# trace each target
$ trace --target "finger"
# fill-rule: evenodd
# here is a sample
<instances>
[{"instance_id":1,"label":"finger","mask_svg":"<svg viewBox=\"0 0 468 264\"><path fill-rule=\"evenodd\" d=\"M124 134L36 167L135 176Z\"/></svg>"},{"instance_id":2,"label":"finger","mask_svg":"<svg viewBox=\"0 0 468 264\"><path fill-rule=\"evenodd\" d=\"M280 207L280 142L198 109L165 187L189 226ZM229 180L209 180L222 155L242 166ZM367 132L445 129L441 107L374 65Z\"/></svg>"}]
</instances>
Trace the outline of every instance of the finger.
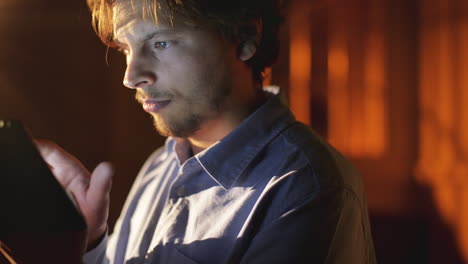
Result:
<instances>
[{"instance_id":1,"label":"finger","mask_svg":"<svg viewBox=\"0 0 468 264\"><path fill-rule=\"evenodd\" d=\"M89 205L87 214L87 218L89 226L89 238L91 242L102 236L107 227L107 222L109 206L109 196L112 183L112 177L114 173L114 170L112 166L109 162L101 162L92 173L87 195L87 204Z\"/></svg>"},{"instance_id":2,"label":"finger","mask_svg":"<svg viewBox=\"0 0 468 264\"><path fill-rule=\"evenodd\" d=\"M64 152L64 150L60 148L57 144L52 141L44 139L34 139L33 142L36 146L40 153L44 158L49 156L53 154L53 152L57 151Z\"/></svg>"},{"instance_id":3,"label":"finger","mask_svg":"<svg viewBox=\"0 0 468 264\"><path fill-rule=\"evenodd\" d=\"M107 201L108 197L112 184L112 177L114 173L114 168L110 162L102 162L96 167L91 176L88 192L88 201L92 201L96 204L100 204Z\"/></svg>"},{"instance_id":4,"label":"finger","mask_svg":"<svg viewBox=\"0 0 468 264\"><path fill-rule=\"evenodd\" d=\"M81 168L82 167L81 163L72 155L67 152L59 146L53 142L48 140L34 140L34 142L38 148L39 152L46 162L53 167L60 165L66 165L68 166L73 165L75 166L79 164Z\"/></svg>"},{"instance_id":5,"label":"finger","mask_svg":"<svg viewBox=\"0 0 468 264\"><path fill-rule=\"evenodd\" d=\"M44 159L48 162L50 161L52 166L55 164L77 164L75 163L81 164L78 159L77 159L58 145L51 141L47 140L40 140L36 139L34 141L39 150L39 151Z\"/></svg>"},{"instance_id":6,"label":"finger","mask_svg":"<svg viewBox=\"0 0 468 264\"><path fill-rule=\"evenodd\" d=\"M52 141L44 140L34 140L34 141L40 152L42 157L49 166L51 170L57 179L64 188L68 189L80 197L80 193L85 193L89 182L89 172L81 163L78 159L64 150Z\"/></svg>"}]
</instances>

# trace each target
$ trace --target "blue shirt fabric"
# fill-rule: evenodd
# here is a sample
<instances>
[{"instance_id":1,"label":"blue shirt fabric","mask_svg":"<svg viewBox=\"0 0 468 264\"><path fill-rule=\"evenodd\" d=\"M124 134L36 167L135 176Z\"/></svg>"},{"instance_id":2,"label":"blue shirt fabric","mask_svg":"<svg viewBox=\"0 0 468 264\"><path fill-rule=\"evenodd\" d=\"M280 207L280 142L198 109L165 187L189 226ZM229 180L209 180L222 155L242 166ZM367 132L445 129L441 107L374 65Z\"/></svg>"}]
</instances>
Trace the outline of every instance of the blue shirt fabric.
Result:
<instances>
[{"instance_id":1,"label":"blue shirt fabric","mask_svg":"<svg viewBox=\"0 0 468 264\"><path fill-rule=\"evenodd\" d=\"M137 177L112 235L104 239L99 246L85 255L85 263L277 263L376 263L363 186L358 175L346 159L320 138L308 127L298 122L277 94L273 96L227 136L209 148L193 156L186 139L168 138L165 145L150 156Z\"/></svg>"}]
</instances>

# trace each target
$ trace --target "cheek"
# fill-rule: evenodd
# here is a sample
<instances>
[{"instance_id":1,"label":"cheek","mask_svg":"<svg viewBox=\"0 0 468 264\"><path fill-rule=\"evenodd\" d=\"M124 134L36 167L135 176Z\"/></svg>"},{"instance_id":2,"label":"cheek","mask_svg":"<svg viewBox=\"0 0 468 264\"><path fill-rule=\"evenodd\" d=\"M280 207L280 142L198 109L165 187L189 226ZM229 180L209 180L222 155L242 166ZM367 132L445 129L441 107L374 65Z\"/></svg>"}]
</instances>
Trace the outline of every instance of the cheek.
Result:
<instances>
[{"instance_id":1,"label":"cheek","mask_svg":"<svg viewBox=\"0 0 468 264\"><path fill-rule=\"evenodd\" d=\"M172 50L159 59L159 72L161 76L160 80L169 88L175 92L185 96L196 97L206 96L211 97L213 93L218 93L218 90L225 90L228 82L232 77L233 69L232 55L227 50L223 50L221 46L215 46L211 48L202 48L199 46L190 48L186 47L182 47Z\"/></svg>"},{"instance_id":2,"label":"cheek","mask_svg":"<svg viewBox=\"0 0 468 264\"><path fill-rule=\"evenodd\" d=\"M224 78L226 68L223 62L217 58L209 55L204 57L204 54L187 56L181 55L180 54L174 59L166 62L161 70L161 74L168 76L170 76L171 82L192 84L192 86L203 85L207 82L217 82L219 78Z\"/></svg>"},{"instance_id":3,"label":"cheek","mask_svg":"<svg viewBox=\"0 0 468 264\"><path fill-rule=\"evenodd\" d=\"M195 41L186 47L182 47L183 51L179 53L181 60L187 63L187 67L196 72L212 72L214 73L219 70L225 70L230 58L230 51L227 46L223 45L222 42L207 36L208 37L200 37L201 40L195 44Z\"/></svg>"}]
</instances>

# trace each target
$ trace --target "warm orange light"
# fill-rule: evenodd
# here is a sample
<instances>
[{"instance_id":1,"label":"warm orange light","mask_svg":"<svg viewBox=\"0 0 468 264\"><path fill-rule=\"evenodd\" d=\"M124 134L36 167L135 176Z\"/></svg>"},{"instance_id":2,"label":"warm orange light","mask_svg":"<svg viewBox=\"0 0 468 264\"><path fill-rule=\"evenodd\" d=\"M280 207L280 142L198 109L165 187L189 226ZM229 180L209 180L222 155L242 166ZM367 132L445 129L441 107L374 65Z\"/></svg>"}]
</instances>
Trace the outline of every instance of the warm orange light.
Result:
<instances>
[{"instance_id":1,"label":"warm orange light","mask_svg":"<svg viewBox=\"0 0 468 264\"><path fill-rule=\"evenodd\" d=\"M263 84L264 88L266 86L270 86L272 83L272 68L270 67L268 68L266 68L263 74Z\"/></svg>"},{"instance_id":2,"label":"warm orange light","mask_svg":"<svg viewBox=\"0 0 468 264\"><path fill-rule=\"evenodd\" d=\"M450 1L440 1L438 6L426 4L423 9L421 36L420 73L420 110L421 114L420 129L420 157L418 162L417 175L419 181L432 187L435 202L439 212L445 222L452 228L457 239L460 251L468 261L468 196L468 35L468 17L454 20L450 15Z\"/></svg>"},{"instance_id":3,"label":"warm orange light","mask_svg":"<svg viewBox=\"0 0 468 264\"><path fill-rule=\"evenodd\" d=\"M384 41L381 31L370 32L368 38L368 46L366 52L366 57L364 61L364 86L363 110L362 114L363 118L362 124L366 132L365 136L360 135L363 140L362 145L362 151L364 155L371 157L377 157L384 154L386 146L386 128L387 122L386 114L385 89L384 45Z\"/></svg>"},{"instance_id":4,"label":"warm orange light","mask_svg":"<svg viewBox=\"0 0 468 264\"><path fill-rule=\"evenodd\" d=\"M438 56L438 69L439 81L438 85L439 89L437 89L438 111L435 112L437 120L440 124L443 134L453 129L454 123L454 94L454 63L453 42L450 30L447 23L440 25L438 38L439 42L439 49L436 53Z\"/></svg>"},{"instance_id":5,"label":"warm orange light","mask_svg":"<svg viewBox=\"0 0 468 264\"><path fill-rule=\"evenodd\" d=\"M10 250L5 244L0 241L0 255L4 257L9 263L13 264L17 264L19 262L16 262L12 256L9 254Z\"/></svg>"},{"instance_id":6,"label":"warm orange light","mask_svg":"<svg viewBox=\"0 0 468 264\"><path fill-rule=\"evenodd\" d=\"M354 157L379 157L385 153L387 136L386 127L387 122L385 96L385 72L384 41L380 31L376 30L368 33L364 56L352 65L349 58L348 41L343 33L339 31L331 36L329 47L328 62L329 79L328 83L329 129L329 141L340 150ZM351 84L350 77L350 67L363 67L362 73L362 82L357 83L361 78L355 78Z\"/></svg>"},{"instance_id":7,"label":"warm orange light","mask_svg":"<svg viewBox=\"0 0 468 264\"><path fill-rule=\"evenodd\" d=\"M331 40L328 57L328 69L329 73L328 88L328 98L329 116L328 120L329 128L329 133L328 138L331 143L342 151L349 152L348 139L349 135L347 126L349 121L348 91L347 87L348 83L348 79L349 65L347 49L343 39L338 38Z\"/></svg>"},{"instance_id":8,"label":"warm orange light","mask_svg":"<svg viewBox=\"0 0 468 264\"><path fill-rule=\"evenodd\" d=\"M433 63L433 53L437 48L437 38L435 32L429 28L423 28L421 36L420 70L420 90L419 94L420 116L420 135L419 139L420 151L417 171L418 171L416 175L421 182L430 183L432 180L431 168L430 164L436 164L435 160L437 156L437 146L433 143L437 141L436 128L433 115L434 111L434 103L436 100L436 92L438 79L437 68L437 64Z\"/></svg>"},{"instance_id":9,"label":"warm orange light","mask_svg":"<svg viewBox=\"0 0 468 264\"><path fill-rule=\"evenodd\" d=\"M462 48L457 52L457 56L459 59L460 66L455 69L457 71L457 75L459 79L459 88L458 90L460 94L458 97L457 105L464 105L468 104L468 18L461 23L458 34L460 39L458 46ZM468 159L468 107L461 107L459 110L459 118L456 120L459 126L459 130L462 133L458 133L459 143L461 147L461 155L467 159Z\"/></svg>"},{"instance_id":10,"label":"warm orange light","mask_svg":"<svg viewBox=\"0 0 468 264\"><path fill-rule=\"evenodd\" d=\"M349 69L349 60L346 48L344 47L331 47L329 51L328 60L328 68L330 79L337 80L346 81L348 77ZM334 44L340 46L340 45L344 46L346 43L336 43Z\"/></svg>"},{"instance_id":11,"label":"warm orange light","mask_svg":"<svg viewBox=\"0 0 468 264\"><path fill-rule=\"evenodd\" d=\"M454 85L455 90L454 101L454 105L460 106L454 111L455 135L453 144L455 149L454 154L457 155L454 168L454 184L456 192L456 199L454 203L457 212L456 225L457 236L461 251L466 261L468 261L468 227L466 223L468 222L468 132L468 45L468 17L463 18L456 28L455 34L457 34L456 50L453 51L458 63L457 67L453 67L454 73L458 81Z\"/></svg>"},{"instance_id":12,"label":"warm orange light","mask_svg":"<svg viewBox=\"0 0 468 264\"><path fill-rule=\"evenodd\" d=\"M289 98L292 112L293 112L298 120L306 124L310 124L310 98L311 96L310 89L311 59L312 61L311 46L311 29L307 8L296 8L295 16L291 18L290 25L290 77Z\"/></svg>"}]
</instances>

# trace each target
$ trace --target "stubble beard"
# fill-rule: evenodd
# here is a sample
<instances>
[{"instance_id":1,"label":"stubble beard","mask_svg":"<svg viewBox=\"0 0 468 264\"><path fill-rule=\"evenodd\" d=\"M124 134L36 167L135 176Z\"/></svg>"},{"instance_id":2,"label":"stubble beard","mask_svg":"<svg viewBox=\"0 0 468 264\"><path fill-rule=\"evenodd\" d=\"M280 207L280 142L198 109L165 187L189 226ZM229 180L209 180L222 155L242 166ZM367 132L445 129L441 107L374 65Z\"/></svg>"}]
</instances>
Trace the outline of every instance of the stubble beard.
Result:
<instances>
[{"instance_id":1,"label":"stubble beard","mask_svg":"<svg viewBox=\"0 0 468 264\"><path fill-rule=\"evenodd\" d=\"M164 137L168 137L168 136L185 138L190 136L194 134L199 129L202 122L202 118L198 115L194 114L190 114L190 115L186 117L182 120L175 120L171 122L165 120L162 116L158 115L153 115L153 120L154 126L158 133Z\"/></svg>"},{"instance_id":2,"label":"stubble beard","mask_svg":"<svg viewBox=\"0 0 468 264\"><path fill-rule=\"evenodd\" d=\"M169 113L166 117L162 113L152 114L154 126L159 134L166 137L168 136L184 138L190 137L201 128L202 124L206 121L217 117L224 110L226 102L232 91L232 88L227 78L223 78L225 81L215 88L214 86L205 93L203 90L199 90L189 96L180 97L163 94L174 99L180 99L179 103L185 103L189 107L181 107L184 109L180 109L181 113ZM153 93L149 97L157 97L157 93ZM140 98L137 94L137 100Z\"/></svg>"},{"instance_id":3,"label":"stubble beard","mask_svg":"<svg viewBox=\"0 0 468 264\"><path fill-rule=\"evenodd\" d=\"M215 96L206 101L202 100L198 101L200 103L192 103L191 106L181 110L184 111L174 118L166 117L166 118L159 114L152 115L154 120L154 126L159 134L166 137L168 136L186 138L191 136L200 129L204 122L217 117L223 111L226 100L230 94L231 89L223 89ZM196 106L205 105L206 108L196 112Z\"/></svg>"}]
</instances>

